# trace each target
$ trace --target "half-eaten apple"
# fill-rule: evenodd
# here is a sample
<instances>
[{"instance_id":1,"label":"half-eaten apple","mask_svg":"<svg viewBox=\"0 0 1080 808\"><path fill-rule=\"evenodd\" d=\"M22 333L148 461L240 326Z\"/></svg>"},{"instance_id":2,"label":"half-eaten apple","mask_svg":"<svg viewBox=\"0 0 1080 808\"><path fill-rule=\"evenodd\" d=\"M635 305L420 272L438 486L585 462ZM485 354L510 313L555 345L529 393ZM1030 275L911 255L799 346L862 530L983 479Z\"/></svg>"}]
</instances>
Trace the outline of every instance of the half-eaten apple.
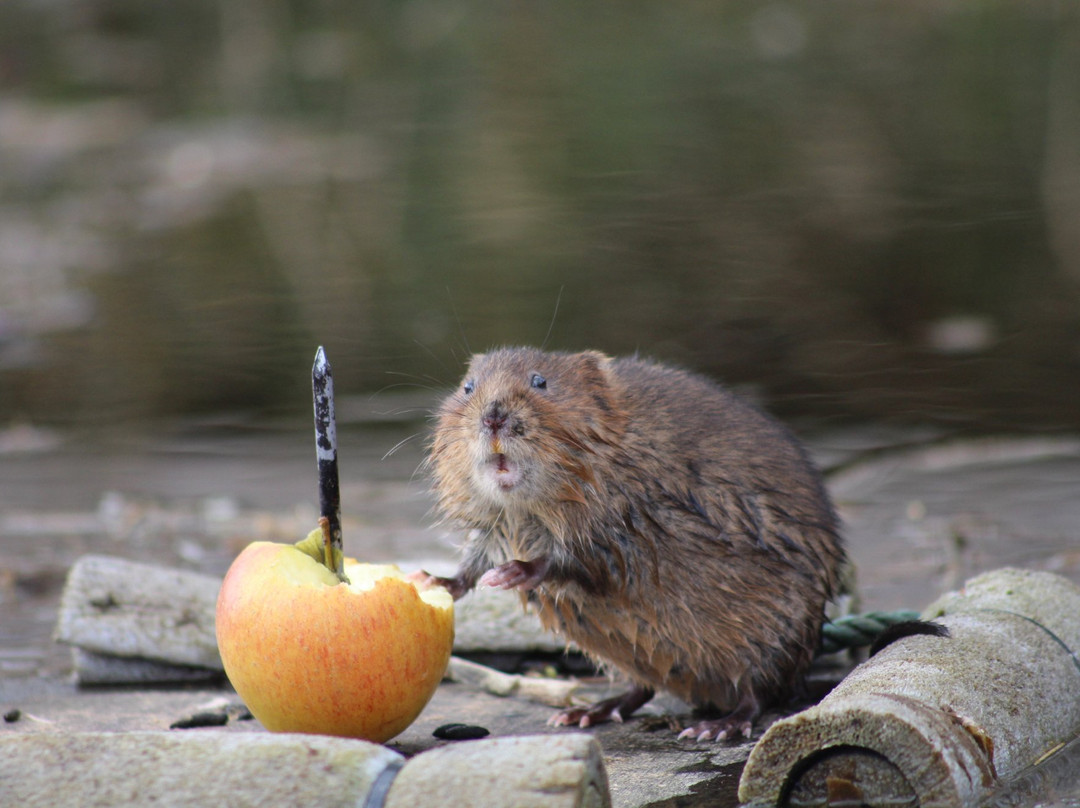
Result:
<instances>
[{"instance_id":1,"label":"half-eaten apple","mask_svg":"<svg viewBox=\"0 0 1080 808\"><path fill-rule=\"evenodd\" d=\"M453 642L453 600L447 591L439 586L420 587L393 565L362 564L351 558L344 558L345 582L323 562L319 550L322 532L318 529L296 545L265 542L250 543L233 562L223 582L216 608L217 641L227 676L252 713L268 730L314 733L360 738L381 743L395 736L411 724L433 695L447 666Z\"/></svg>"}]
</instances>

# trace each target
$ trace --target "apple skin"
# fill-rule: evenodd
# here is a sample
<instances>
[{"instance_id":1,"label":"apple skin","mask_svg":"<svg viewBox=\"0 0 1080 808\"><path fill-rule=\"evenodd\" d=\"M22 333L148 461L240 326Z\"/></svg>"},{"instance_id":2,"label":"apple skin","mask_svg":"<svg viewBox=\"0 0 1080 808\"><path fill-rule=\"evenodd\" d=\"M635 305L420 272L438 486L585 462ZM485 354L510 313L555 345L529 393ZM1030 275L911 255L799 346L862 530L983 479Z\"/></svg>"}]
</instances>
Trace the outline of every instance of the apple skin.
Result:
<instances>
[{"instance_id":1,"label":"apple skin","mask_svg":"<svg viewBox=\"0 0 1080 808\"><path fill-rule=\"evenodd\" d=\"M227 573L217 601L216 628L219 650L228 678L253 715L270 731L285 731L354 737L381 743L399 734L416 718L436 690L447 666L453 642L453 599L438 586L423 596L438 603L431 606L396 567L358 564L347 558L345 570L354 585L343 584L322 564L292 545L257 541L240 552ZM357 579L375 577L373 588L356 592Z\"/></svg>"}]
</instances>

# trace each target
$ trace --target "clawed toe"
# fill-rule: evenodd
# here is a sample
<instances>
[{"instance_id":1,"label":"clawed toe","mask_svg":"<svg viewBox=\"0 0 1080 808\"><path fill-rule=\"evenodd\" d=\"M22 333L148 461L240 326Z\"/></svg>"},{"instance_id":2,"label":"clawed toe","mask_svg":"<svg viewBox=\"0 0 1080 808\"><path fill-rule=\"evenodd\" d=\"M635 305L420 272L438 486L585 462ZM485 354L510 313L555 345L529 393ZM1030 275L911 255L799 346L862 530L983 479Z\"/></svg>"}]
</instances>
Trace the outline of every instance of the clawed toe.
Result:
<instances>
[{"instance_id":1,"label":"clawed toe","mask_svg":"<svg viewBox=\"0 0 1080 808\"><path fill-rule=\"evenodd\" d=\"M603 709L583 708L572 708L561 711L550 717L547 722L548 726L576 726L585 729L608 720L618 723L622 723L624 719L620 712L616 710L609 712Z\"/></svg>"},{"instance_id":2,"label":"clawed toe","mask_svg":"<svg viewBox=\"0 0 1080 808\"><path fill-rule=\"evenodd\" d=\"M752 734L752 722L739 719L722 718L715 720L701 721L685 729L678 735L678 739L688 739L700 742L713 740L718 741L736 740L740 738L749 739Z\"/></svg>"},{"instance_id":3,"label":"clawed toe","mask_svg":"<svg viewBox=\"0 0 1080 808\"><path fill-rule=\"evenodd\" d=\"M568 708L553 715L547 722L549 726L571 726L576 725L580 728L585 729L609 720L617 723L621 723L654 695L652 689L641 687L635 687L622 695L607 699L588 706Z\"/></svg>"},{"instance_id":4,"label":"clawed toe","mask_svg":"<svg viewBox=\"0 0 1080 808\"><path fill-rule=\"evenodd\" d=\"M590 715L592 709L584 707L579 707L575 708L569 708L556 713L549 718L547 722L547 726L557 727L568 726L577 726L581 728L587 728L594 723L594 717Z\"/></svg>"},{"instance_id":5,"label":"clawed toe","mask_svg":"<svg viewBox=\"0 0 1080 808\"><path fill-rule=\"evenodd\" d=\"M725 741L750 738L753 730L753 722L761 713L760 701L751 689L743 692L734 710L719 718L700 721L683 730L679 735L679 739L692 739L698 741Z\"/></svg>"}]
</instances>

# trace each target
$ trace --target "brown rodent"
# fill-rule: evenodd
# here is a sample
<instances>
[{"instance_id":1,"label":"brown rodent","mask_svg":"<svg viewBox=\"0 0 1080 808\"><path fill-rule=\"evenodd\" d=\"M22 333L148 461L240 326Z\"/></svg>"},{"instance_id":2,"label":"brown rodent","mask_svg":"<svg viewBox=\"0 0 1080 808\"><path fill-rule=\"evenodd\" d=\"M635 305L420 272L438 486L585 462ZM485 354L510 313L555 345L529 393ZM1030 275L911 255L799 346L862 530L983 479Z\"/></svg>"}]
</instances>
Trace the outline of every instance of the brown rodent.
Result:
<instances>
[{"instance_id":1,"label":"brown rodent","mask_svg":"<svg viewBox=\"0 0 1080 808\"><path fill-rule=\"evenodd\" d=\"M625 695L557 715L552 722L588 724L627 716L662 688L697 706L710 706L728 714L683 732L699 739L749 736L754 719L767 707L783 702L797 689L818 645L825 604L835 591L844 557L835 514L819 477L798 441L776 421L705 378L638 358L611 358L599 353L546 353L532 348L505 348L472 357L464 382L441 405L428 458L441 511L450 523L470 531L456 577L440 580L458 598L478 583L526 592L543 624L630 679L635 687Z\"/></svg>"}]
</instances>

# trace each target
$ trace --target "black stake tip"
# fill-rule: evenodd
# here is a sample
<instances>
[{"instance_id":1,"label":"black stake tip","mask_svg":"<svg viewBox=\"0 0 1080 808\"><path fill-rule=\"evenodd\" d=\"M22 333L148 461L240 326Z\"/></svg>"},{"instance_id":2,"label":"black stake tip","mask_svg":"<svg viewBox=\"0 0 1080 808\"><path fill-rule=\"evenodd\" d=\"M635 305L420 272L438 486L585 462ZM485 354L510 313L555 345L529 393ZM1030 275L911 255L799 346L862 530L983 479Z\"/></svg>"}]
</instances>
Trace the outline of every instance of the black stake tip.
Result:
<instances>
[{"instance_id":1,"label":"black stake tip","mask_svg":"<svg viewBox=\"0 0 1080 808\"><path fill-rule=\"evenodd\" d=\"M317 349L313 369L313 374L330 375L331 369L325 353L324 347L320 345Z\"/></svg>"}]
</instances>

